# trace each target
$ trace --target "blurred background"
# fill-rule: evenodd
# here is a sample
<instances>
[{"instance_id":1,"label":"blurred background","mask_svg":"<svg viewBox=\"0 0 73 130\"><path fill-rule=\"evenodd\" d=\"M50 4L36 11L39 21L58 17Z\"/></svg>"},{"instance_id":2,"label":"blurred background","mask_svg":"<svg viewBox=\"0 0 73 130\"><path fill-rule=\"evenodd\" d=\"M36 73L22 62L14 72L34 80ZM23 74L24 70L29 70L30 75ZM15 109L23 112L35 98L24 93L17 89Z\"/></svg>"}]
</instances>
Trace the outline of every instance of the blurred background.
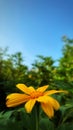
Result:
<instances>
[{"instance_id":1,"label":"blurred background","mask_svg":"<svg viewBox=\"0 0 73 130\"><path fill-rule=\"evenodd\" d=\"M56 89L58 90L63 89L68 91L69 93L67 95L61 94L54 97L60 102L61 106L60 110L56 112L55 111L55 116L52 120L48 120L45 115L41 114L40 130L48 130L48 128L51 130L73 130L73 0L38 0L0 0L0 129L3 130L14 130L14 128L19 130L32 130L32 128L30 129L30 124L28 128L27 129L28 119L31 125L32 120L27 117L29 115L26 115L25 111L23 111L22 107L16 108L7 108L6 105L6 96L10 93L15 92L19 92L19 91L15 86L19 83L23 83L27 85L28 86L32 86L36 88L45 85L49 84L49 89ZM26 123L24 125L23 119ZM24 114L26 118L23 117ZM18 123L19 125L16 124Z\"/></svg>"}]
</instances>

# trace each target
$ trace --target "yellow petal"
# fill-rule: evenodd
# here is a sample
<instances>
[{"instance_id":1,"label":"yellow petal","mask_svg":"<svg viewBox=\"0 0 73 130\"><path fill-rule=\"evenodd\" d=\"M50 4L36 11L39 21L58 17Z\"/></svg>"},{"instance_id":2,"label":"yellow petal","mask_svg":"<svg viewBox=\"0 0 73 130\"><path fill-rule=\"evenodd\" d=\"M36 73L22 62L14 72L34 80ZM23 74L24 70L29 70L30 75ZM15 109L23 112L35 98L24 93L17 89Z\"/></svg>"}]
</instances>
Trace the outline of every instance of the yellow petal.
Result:
<instances>
[{"instance_id":1,"label":"yellow petal","mask_svg":"<svg viewBox=\"0 0 73 130\"><path fill-rule=\"evenodd\" d=\"M69 93L67 91L61 90L50 90L45 92L44 91L44 95L49 95L57 93L63 93L61 92L65 93Z\"/></svg>"},{"instance_id":2,"label":"yellow petal","mask_svg":"<svg viewBox=\"0 0 73 130\"><path fill-rule=\"evenodd\" d=\"M28 88L28 89L30 92L31 93L35 92L35 89L31 86L29 87Z\"/></svg>"},{"instance_id":3,"label":"yellow petal","mask_svg":"<svg viewBox=\"0 0 73 130\"><path fill-rule=\"evenodd\" d=\"M38 102L46 103L49 102L49 96L41 96L35 100L39 101Z\"/></svg>"},{"instance_id":4,"label":"yellow petal","mask_svg":"<svg viewBox=\"0 0 73 130\"><path fill-rule=\"evenodd\" d=\"M49 118L52 118L54 115L54 110L52 106L50 105L52 104L46 103L41 103L41 106L43 110Z\"/></svg>"},{"instance_id":5,"label":"yellow petal","mask_svg":"<svg viewBox=\"0 0 73 130\"><path fill-rule=\"evenodd\" d=\"M44 92L48 87L48 85L47 85L37 88L36 92L37 91Z\"/></svg>"},{"instance_id":6,"label":"yellow petal","mask_svg":"<svg viewBox=\"0 0 73 130\"><path fill-rule=\"evenodd\" d=\"M28 114L29 113L32 111L32 110L36 102L36 100L35 99L31 99L33 100L29 100L25 105L25 108Z\"/></svg>"},{"instance_id":7,"label":"yellow petal","mask_svg":"<svg viewBox=\"0 0 73 130\"><path fill-rule=\"evenodd\" d=\"M7 100L6 103L7 107L13 107L21 104L29 100L29 96L28 96L24 94L21 94L15 93L13 94L9 94L6 99Z\"/></svg>"},{"instance_id":8,"label":"yellow petal","mask_svg":"<svg viewBox=\"0 0 73 130\"><path fill-rule=\"evenodd\" d=\"M28 89L30 88L28 87L24 84L17 84L16 87L22 91L27 94L30 94L32 92Z\"/></svg>"},{"instance_id":9,"label":"yellow petal","mask_svg":"<svg viewBox=\"0 0 73 130\"><path fill-rule=\"evenodd\" d=\"M49 96L48 95L49 102L47 103L50 103L55 110L57 110L61 107L60 106L59 102L55 99Z\"/></svg>"}]
</instances>

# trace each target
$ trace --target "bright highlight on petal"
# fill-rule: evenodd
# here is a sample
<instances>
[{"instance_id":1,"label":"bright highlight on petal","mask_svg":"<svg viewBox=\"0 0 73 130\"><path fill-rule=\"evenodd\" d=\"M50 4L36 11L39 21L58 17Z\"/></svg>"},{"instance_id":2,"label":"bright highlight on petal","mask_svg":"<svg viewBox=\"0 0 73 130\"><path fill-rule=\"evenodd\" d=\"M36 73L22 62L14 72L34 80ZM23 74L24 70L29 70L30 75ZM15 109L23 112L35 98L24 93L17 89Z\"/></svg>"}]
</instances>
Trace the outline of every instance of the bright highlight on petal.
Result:
<instances>
[{"instance_id":1,"label":"bright highlight on petal","mask_svg":"<svg viewBox=\"0 0 73 130\"><path fill-rule=\"evenodd\" d=\"M15 86L23 92L25 93L23 94L16 93L10 94L8 95L6 99L6 103L7 107L14 107L21 104L25 103L25 108L27 113L30 113L32 110L36 102L40 103L43 110L47 115L47 116L51 118L52 117L54 116L54 110L58 110L60 106L60 105L57 100L50 96L53 94L58 93L63 93L61 92L65 93L69 93L67 91L61 90L47 90L46 92L46 90L48 87L48 85L42 86L44 87L39 87L38 89L34 89L32 86L28 87L24 84L19 84Z\"/></svg>"},{"instance_id":2,"label":"bright highlight on petal","mask_svg":"<svg viewBox=\"0 0 73 130\"><path fill-rule=\"evenodd\" d=\"M41 97L37 98L37 101L40 102L45 103L49 102L49 97L47 96L39 96Z\"/></svg>"}]
</instances>

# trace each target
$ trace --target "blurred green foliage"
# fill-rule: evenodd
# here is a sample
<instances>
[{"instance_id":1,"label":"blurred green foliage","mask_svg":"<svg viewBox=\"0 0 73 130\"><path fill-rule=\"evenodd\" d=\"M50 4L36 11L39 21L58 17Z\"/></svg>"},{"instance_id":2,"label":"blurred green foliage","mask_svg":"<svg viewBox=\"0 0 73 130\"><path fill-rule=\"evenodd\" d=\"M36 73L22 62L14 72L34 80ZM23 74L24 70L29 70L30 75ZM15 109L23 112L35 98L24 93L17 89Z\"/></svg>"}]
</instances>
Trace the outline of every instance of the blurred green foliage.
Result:
<instances>
[{"instance_id":1,"label":"blurred green foliage","mask_svg":"<svg viewBox=\"0 0 73 130\"><path fill-rule=\"evenodd\" d=\"M59 110L55 112L55 116L51 119L47 119L49 118L44 114L41 109L40 115L41 117L39 124L40 124L40 129L38 130L73 130L73 39L69 39L68 37L64 36L62 38L64 45L62 49L62 56L58 61L59 65L55 66L55 61L51 58L53 57L46 57L39 55L38 55L36 59L32 65L32 67L30 70L24 63L24 61L21 52L17 52L16 54L9 55L8 53L8 49L6 48L3 50L4 49L0 48L0 90L2 89L5 93L7 95L8 93L17 92L18 92L17 88L15 87L17 83L23 83L29 86L39 87L45 85L49 84L49 89L63 89L68 91L69 93L65 95L66 94L54 95L54 96L60 103L61 105L60 110ZM0 130L12 130L16 129L21 130L34 130L34 119L32 119L31 114L26 114L25 110L21 106L17 108L13 109L6 109L5 106L3 110L4 100L3 99L4 95L4 92L3 95L0 91L0 101L1 101L0 108L1 112L0 113ZM2 99L3 101L3 103L2 104ZM1 108L2 106L2 110Z\"/></svg>"}]
</instances>

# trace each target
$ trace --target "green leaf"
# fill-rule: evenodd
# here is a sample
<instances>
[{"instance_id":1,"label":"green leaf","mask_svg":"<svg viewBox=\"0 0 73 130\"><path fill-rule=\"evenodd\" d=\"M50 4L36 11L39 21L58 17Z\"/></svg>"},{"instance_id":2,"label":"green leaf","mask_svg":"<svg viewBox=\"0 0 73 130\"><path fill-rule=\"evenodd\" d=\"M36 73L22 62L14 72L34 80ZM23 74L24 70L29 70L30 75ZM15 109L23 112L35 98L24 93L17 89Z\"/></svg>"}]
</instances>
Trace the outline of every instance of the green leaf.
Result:
<instances>
[{"instance_id":1,"label":"green leaf","mask_svg":"<svg viewBox=\"0 0 73 130\"><path fill-rule=\"evenodd\" d=\"M43 130L54 130L54 126L53 122L48 119L50 118L42 118L40 121L40 129Z\"/></svg>"},{"instance_id":2,"label":"green leaf","mask_svg":"<svg viewBox=\"0 0 73 130\"><path fill-rule=\"evenodd\" d=\"M70 124L64 124L59 126L56 130L73 130L73 124L69 123Z\"/></svg>"}]
</instances>

